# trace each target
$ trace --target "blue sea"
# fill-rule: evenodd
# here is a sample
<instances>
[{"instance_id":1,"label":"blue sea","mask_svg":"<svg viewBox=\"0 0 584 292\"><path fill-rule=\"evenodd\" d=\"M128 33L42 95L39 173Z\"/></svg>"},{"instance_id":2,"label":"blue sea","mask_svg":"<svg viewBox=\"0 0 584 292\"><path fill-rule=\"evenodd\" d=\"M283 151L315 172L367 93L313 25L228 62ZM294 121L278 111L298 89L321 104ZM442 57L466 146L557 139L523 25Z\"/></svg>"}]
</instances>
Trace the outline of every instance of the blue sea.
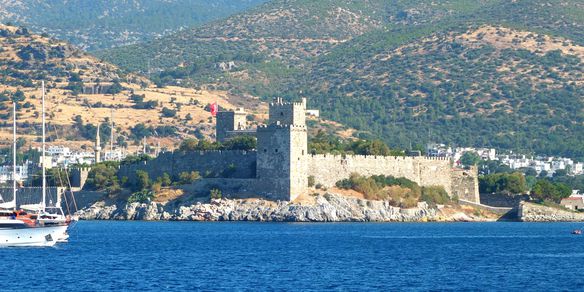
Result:
<instances>
[{"instance_id":1,"label":"blue sea","mask_svg":"<svg viewBox=\"0 0 584 292\"><path fill-rule=\"evenodd\" d=\"M584 289L584 236L570 235L571 229L584 227L577 223L366 223L306 223L205 223L183 222L99 222L83 221L76 226L69 243L52 248L1 248L2 259L0 281L7 291L98 291L103 290L126 291L195 290L260 291L383 290L522 290L535 291Z\"/></svg>"}]
</instances>

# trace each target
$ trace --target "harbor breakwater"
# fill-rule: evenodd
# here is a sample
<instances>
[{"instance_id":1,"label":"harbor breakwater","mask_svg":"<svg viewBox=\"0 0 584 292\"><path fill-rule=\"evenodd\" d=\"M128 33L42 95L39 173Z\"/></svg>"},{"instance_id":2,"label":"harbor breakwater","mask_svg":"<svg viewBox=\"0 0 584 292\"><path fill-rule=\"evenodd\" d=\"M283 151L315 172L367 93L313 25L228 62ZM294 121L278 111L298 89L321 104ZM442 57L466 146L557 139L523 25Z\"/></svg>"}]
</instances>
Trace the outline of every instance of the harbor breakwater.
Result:
<instances>
[{"instance_id":1,"label":"harbor breakwater","mask_svg":"<svg viewBox=\"0 0 584 292\"><path fill-rule=\"evenodd\" d=\"M484 217L466 214L462 212L452 212L448 214L437 208L432 208L424 203L420 203L417 208L402 208L391 206L388 202L367 200L333 194L326 194L313 197L313 202L307 203L276 202L259 199L219 199L206 203L183 204L179 205L153 202L145 203L114 203L108 204L102 200L79 212L80 218L84 220L142 220L151 221L160 220L183 221L261 221L284 222L414 222L437 221L486 221Z\"/></svg>"},{"instance_id":2,"label":"harbor breakwater","mask_svg":"<svg viewBox=\"0 0 584 292\"><path fill-rule=\"evenodd\" d=\"M518 215L520 221L527 222L584 222L584 213L576 212L564 209L526 202L521 202L519 206Z\"/></svg>"}]
</instances>

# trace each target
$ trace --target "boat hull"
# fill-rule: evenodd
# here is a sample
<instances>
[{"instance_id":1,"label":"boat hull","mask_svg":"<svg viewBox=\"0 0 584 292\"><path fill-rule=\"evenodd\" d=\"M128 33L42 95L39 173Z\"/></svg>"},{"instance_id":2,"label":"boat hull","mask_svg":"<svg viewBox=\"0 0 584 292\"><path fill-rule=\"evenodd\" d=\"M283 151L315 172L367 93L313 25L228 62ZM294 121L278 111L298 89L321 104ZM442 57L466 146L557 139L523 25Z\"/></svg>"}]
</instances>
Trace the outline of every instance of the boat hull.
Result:
<instances>
[{"instance_id":1,"label":"boat hull","mask_svg":"<svg viewBox=\"0 0 584 292\"><path fill-rule=\"evenodd\" d=\"M61 239L67 236L67 230L68 226L65 225L61 226L37 227L13 229L0 229L0 247L5 247L20 246L27 247L36 246L40 247L47 246L53 246Z\"/></svg>"}]
</instances>

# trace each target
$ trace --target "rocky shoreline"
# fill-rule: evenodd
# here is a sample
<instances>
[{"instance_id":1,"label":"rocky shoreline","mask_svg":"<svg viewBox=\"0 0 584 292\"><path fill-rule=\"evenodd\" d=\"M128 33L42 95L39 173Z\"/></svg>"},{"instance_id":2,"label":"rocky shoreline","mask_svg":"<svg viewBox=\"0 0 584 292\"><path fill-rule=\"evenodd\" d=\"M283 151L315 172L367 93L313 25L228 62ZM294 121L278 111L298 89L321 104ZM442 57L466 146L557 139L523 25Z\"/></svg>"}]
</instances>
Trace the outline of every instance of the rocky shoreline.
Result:
<instances>
[{"instance_id":1,"label":"rocky shoreline","mask_svg":"<svg viewBox=\"0 0 584 292\"><path fill-rule=\"evenodd\" d=\"M275 202L258 199L241 200L237 199L225 199L213 200L209 203L198 203L178 205L154 202L146 203L114 203L98 202L78 213L82 220L139 220L154 221L159 220L182 221L260 221L283 222L415 222L438 221L493 221L482 217L470 215L463 212L444 212L440 209L428 207L426 203L420 203L417 208L410 208L406 209L390 206L388 202L367 200L333 194L325 194L314 197L314 202L308 203Z\"/></svg>"},{"instance_id":2,"label":"rocky shoreline","mask_svg":"<svg viewBox=\"0 0 584 292\"><path fill-rule=\"evenodd\" d=\"M584 222L584 213L570 211L570 210L563 209L547 206L526 202L521 202L519 209L519 215L520 221L527 222Z\"/></svg>"}]
</instances>

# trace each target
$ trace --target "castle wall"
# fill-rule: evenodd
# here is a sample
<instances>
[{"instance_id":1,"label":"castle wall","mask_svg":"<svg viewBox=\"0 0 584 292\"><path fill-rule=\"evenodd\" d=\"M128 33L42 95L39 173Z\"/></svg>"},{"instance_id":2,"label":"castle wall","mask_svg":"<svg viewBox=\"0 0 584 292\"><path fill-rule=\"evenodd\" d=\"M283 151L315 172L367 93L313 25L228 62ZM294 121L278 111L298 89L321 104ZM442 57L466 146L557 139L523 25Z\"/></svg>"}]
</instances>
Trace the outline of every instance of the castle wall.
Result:
<instances>
[{"instance_id":1,"label":"castle wall","mask_svg":"<svg viewBox=\"0 0 584 292\"><path fill-rule=\"evenodd\" d=\"M461 200L462 200L474 203L481 203L479 194L478 177L478 170L476 167L472 167L472 168L468 170L458 169L452 169L452 193L448 193L452 196L457 196Z\"/></svg>"},{"instance_id":2,"label":"castle wall","mask_svg":"<svg viewBox=\"0 0 584 292\"><path fill-rule=\"evenodd\" d=\"M452 170L450 160L442 158L412 157L374 156L367 156L357 155L344 157L340 155L310 155L307 160L308 166L307 176L315 176L315 182L327 187L332 187L339 181L350 177L351 173L357 173L364 176L381 175L390 175L396 177L404 177L417 183L421 186L426 186L439 185L443 186L448 193L452 195Z\"/></svg>"},{"instance_id":3,"label":"castle wall","mask_svg":"<svg viewBox=\"0 0 584 292\"><path fill-rule=\"evenodd\" d=\"M217 113L216 122L216 138L218 142L223 142L228 139L238 135L236 134L229 134L229 132L237 131L246 129L246 115L244 111L221 111Z\"/></svg>"},{"instance_id":4,"label":"castle wall","mask_svg":"<svg viewBox=\"0 0 584 292\"><path fill-rule=\"evenodd\" d=\"M521 202L529 200L529 195L509 195L497 193L491 194L480 194L480 204L496 207L504 207L515 208L519 206Z\"/></svg>"},{"instance_id":5,"label":"castle wall","mask_svg":"<svg viewBox=\"0 0 584 292\"><path fill-rule=\"evenodd\" d=\"M70 169L71 182L70 180L71 185L71 189L72 188L79 190L83 188L87 180L91 168L88 167L86 168L81 167L83 168L75 168L71 170Z\"/></svg>"},{"instance_id":6,"label":"castle wall","mask_svg":"<svg viewBox=\"0 0 584 292\"><path fill-rule=\"evenodd\" d=\"M17 198L16 202L17 206L31 204L37 204L42 202L42 187L23 187L17 189ZM46 205L51 206L56 205L59 199L63 194L65 189L61 187L46 187ZM0 188L0 195L4 200L6 202L13 200L13 188Z\"/></svg>"},{"instance_id":7,"label":"castle wall","mask_svg":"<svg viewBox=\"0 0 584 292\"><path fill-rule=\"evenodd\" d=\"M119 173L120 177L128 177L131 183L135 177L135 171L140 170L148 172L150 178L153 180L167 173L172 177L177 178L181 172L185 172L198 171L202 176L213 177L252 178L256 177L256 151L196 151L194 152L167 152L160 154L157 158L152 160L130 165L121 165ZM231 165L235 165L235 169L232 173L228 170Z\"/></svg>"},{"instance_id":8,"label":"castle wall","mask_svg":"<svg viewBox=\"0 0 584 292\"><path fill-rule=\"evenodd\" d=\"M209 197L211 189L217 189L221 191L223 198L237 199L256 198L262 198L276 201L279 200L283 200L282 194L273 192L273 186L271 180L249 179L216 178L205 178L198 180L192 184L180 186L181 189L187 194L205 198Z\"/></svg>"}]
</instances>

